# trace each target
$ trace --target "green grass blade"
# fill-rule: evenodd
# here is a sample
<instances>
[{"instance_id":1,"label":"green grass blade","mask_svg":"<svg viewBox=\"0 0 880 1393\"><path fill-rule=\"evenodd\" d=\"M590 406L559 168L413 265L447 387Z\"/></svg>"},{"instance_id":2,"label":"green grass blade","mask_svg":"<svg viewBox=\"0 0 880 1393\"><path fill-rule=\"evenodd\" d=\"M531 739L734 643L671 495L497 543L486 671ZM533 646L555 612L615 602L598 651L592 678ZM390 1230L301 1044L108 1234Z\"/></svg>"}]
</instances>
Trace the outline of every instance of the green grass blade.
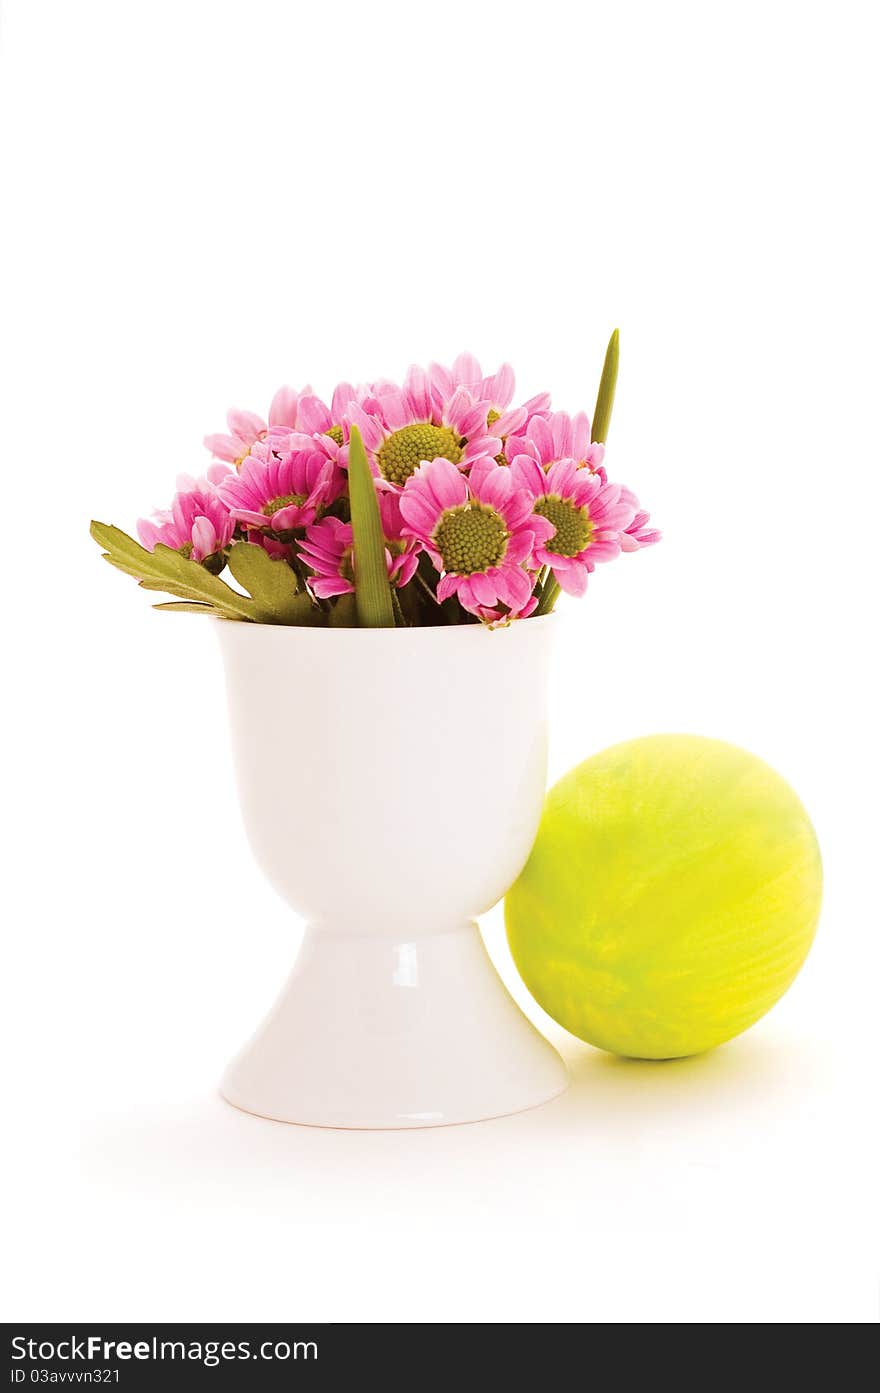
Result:
<instances>
[{"instance_id":1,"label":"green grass blade","mask_svg":"<svg viewBox=\"0 0 880 1393\"><path fill-rule=\"evenodd\" d=\"M606 443L614 401L617 383L619 360L619 330L615 329L611 336L607 349L595 407L592 429L592 442Z\"/></svg>"},{"instance_id":2,"label":"green grass blade","mask_svg":"<svg viewBox=\"0 0 880 1393\"><path fill-rule=\"evenodd\" d=\"M615 396L619 363L619 330L615 329L610 338L606 352L596 403L592 427L592 442L606 443ZM560 592L559 584L550 573L544 581L537 608L534 612L535 617L552 613Z\"/></svg>"},{"instance_id":3,"label":"green grass blade","mask_svg":"<svg viewBox=\"0 0 880 1393\"><path fill-rule=\"evenodd\" d=\"M363 627L394 627L394 613L385 557L385 546L375 486L361 437L357 427L352 427L349 452L349 489L353 538L355 595L358 626Z\"/></svg>"}]
</instances>

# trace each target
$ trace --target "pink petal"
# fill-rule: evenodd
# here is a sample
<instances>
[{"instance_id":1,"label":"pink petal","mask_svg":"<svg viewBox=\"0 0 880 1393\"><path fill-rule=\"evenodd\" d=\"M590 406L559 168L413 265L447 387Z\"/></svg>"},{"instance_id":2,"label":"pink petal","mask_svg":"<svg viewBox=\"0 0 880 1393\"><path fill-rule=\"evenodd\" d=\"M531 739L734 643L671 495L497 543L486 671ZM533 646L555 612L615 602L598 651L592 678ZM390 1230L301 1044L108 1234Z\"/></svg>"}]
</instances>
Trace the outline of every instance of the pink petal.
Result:
<instances>
[{"instance_id":1,"label":"pink petal","mask_svg":"<svg viewBox=\"0 0 880 1393\"><path fill-rule=\"evenodd\" d=\"M535 541L535 533L529 529L518 533L509 539L504 559L505 563L513 565L521 565L530 560ZM556 531L551 525L551 533Z\"/></svg>"},{"instance_id":2,"label":"pink petal","mask_svg":"<svg viewBox=\"0 0 880 1393\"><path fill-rule=\"evenodd\" d=\"M482 433L469 439L465 452L465 458L472 461L482 455L487 455L493 460L502 451L503 443L500 437L494 434L488 435Z\"/></svg>"},{"instance_id":3,"label":"pink petal","mask_svg":"<svg viewBox=\"0 0 880 1393\"><path fill-rule=\"evenodd\" d=\"M400 496L400 507L401 513L408 527L414 530L418 536L429 537L433 531L439 519L441 510L430 506L422 493L408 489Z\"/></svg>"},{"instance_id":4,"label":"pink petal","mask_svg":"<svg viewBox=\"0 0 880 1393\"><path fill-rule=\"evenodd\" d=\"M428 421L432 419L433 411L433 401L428 376L422 368L414 365L408 370L404 384L404 393L409 402L412 413L411 419L418 421Z\"/></svg>"},{"instance_id":5,"label":"pink petal","mask_svg":"<svg viewBox=\"0 0 880 1393\"><path fill-rule=\"evenodd\" d=\"M512 399L515 388L515 377L513 367L508 363L503 363L494 376L486 380L483 386L483 393L496 408L506 408Z\"/></svg>"},{"instance_id":6,"label":"pink petal","mask_svg":"<svg viewBox=\"0 0 880 1393\"><path fill-rule=\"evenodd\" d=\"M515 488L501 510L509 530L514 531L526 524L531 528L533 515L534 499L531 490Z\"/></svg>"},{"instance_id":7,"label":"pink petal","mask_svg":"<svg viewBox=\"0 0 880 1393\"><path fill-rule=\"evenodd\" d=\"M334 577L322 577L309 580L309 585L316 597L324 599L329 598L343 594L354 593L355 588L353 583L339 576Z\"/></svg>"},{"instance_id":8,"label":"pink petal","mask_svg":"<svg viewBox=\"0 0 880 1393\"><path fill-rule=\"evenodd\" d=\"M316 396L300 398L298 405L298 422L302 432L309 435L322 433L328 430L334 423L324 402Z\"/></svg>"},{"instance_id":9,"label":"pink petal","mask_svg":"<svg viewBox=\"0 0 880 1393\"><path fill-rule=\"evenodd\" d=\"M193 547L193 559L200 561L213 554L217 549L217 536L213 525L205 516L199 516L194 520L191 531Z\"/></svg>"},{"instance_id":10,"label":"pink petal","mask_svg":"<svg viewBox=\"0 0 880 1393\"><path fill-rule=\"evenodd\" d=\"M458 383L468 387L476 387L482 382L482 371L479 363L471 353L464 352L455 359L452 368L452 375Z\"/></svg>"},{"instance_id":11,"label":"pink petal","mask_svg":"<svg viewBox=\"0 0 880 1393\"><path fill-rule=\"evenodd\" d=\"M426 490L434 499L441 510L459 506L467 500L468 490L465 480L457 467L450 460L440 457L428 464L420 466L418 474L423 481Z\"/></svg>"},{"instance_id":12,"label":"pink petal","mask_svg":"<svg viewBox=\"0 0 880 1393\"><path fill-rule=\"evenodd\" d=\"M548 422L553 442L553 457L557 459L566 456L570 456L572 452L571 447L572 431L570 418L566 412L557 412L552 415Z\"/></svg>"},{"instance_id":13,"label":"pink petal","mask_svg":"<svg viewBox=\"0 0 880 1393\"><path fill-rule=\"evenodd\" d=\"M553 569L554 575L562 590L571 595L579 597L586 592L588 581L588 571L586 566L577 562L573 562L564 567L557 564Z\"/></svg>"},{"instance_id":14,"label":"pink petal","mask_svg":"<svg viewBox=\"0 0 880 1393\"><path fill-rule=\"evenodd\" d=\"M549 426L541 418L537 417L529 421L529 437L537 450L539 461L547 466L554 458L554 449L553 434Z\"/></svg>"},{"instance_id":15,"label":"pink petal","mask_svg":"<svg viewBox=\"0 0 880 1393\"><path fill-rule=\"evenodd\" d=\"M534 536L536 543L543 544L552 539L556 532L554 524L548 519L538 514L533 514L529 520L528 525Z\"/></svg>"},{"instance_id":16,"label":"pink petal","mask_svg":"<svg viewBox=\"0 0 880 1393\"><path fill-rule=\"evenodd\" d=\"M307 505L288 505L273 514L271 520L272 529L276 531L285 531L310 524L314 520L316 509Z\"/></svg>"},{"instance_id":17,"label":"pink petal","mask_svg":"<svg viewBox=\"0 0 880 1393\"><path fill-rule=\"evenodd\" d=\"M395 576L398 586L402 588L410 582L417 568L418 556L414 551L401 554L395 559L391 573Z\"/></svg>"},{"instance_id":18,"label":"pink petal","mask_svg":"<svg viewBox=\"0 0 880 1393\"><path fill-rule=\"evenodd\" d=\"M590 422L585 413L581 412L573 416L572 423L570 453L578 460L585 458L590 446Z\"/></svg>"},{"instance_id":19,"label":"pink petal","mask_svg":"<svg viewBox=\"0 0 880 1393\"><path fill-rule=\"evenodd\" d=\"M236 520L247 525L259 528L265 528L271 525L268 517L261 512L244 508L234 507L230 507L230 515Z\"/></svg>"},{"instance_id":20,"label":"pink petal","mask_svg":"<svg viewBox=\"0 0 880 1393\"><path fill-rule=\"evenodd\" d=\"M532 577L524 570L518 567L504 564L492 574L496 585L498 597L512 610L516 611L526 604L534 587Z\"/></svg>"},{"instance_id":21,"label":"pink petal","mask_svg":"<svg viewBox=\"0 0 880 1393\"><path fill-rule=\"evenodd\" d=\"M492 606L496 604L498 597L496 587L484 574L476 573L470 577L470 586L473 594L481 605Z\"/></svg>"},{"instance_id":22,"label":"pink petal","mask_svg":"<svg viewBox=\"0 0 880 1393\"><path fill-rule=\"evenodd\" d=\"M447 401L453 394L456 385L450 370L444 366L436 363L430 363L428 370L428 376L431 393L436 404L441 405Z\"/></svg>"},{"instance_id":23,"label":"pink petal","mask_svg":"<svg viewBox=\"0 0 880 1393\"><path fill-rule=\"evenodd\" d=\"M369 414L357 403L352 403L347 414L349 423L359 429L365 448L370 451L378 451L386 437L386 433L381 422L376 417Z\"/></svg>"},{"instance_id":24,"label":"pink petal","mask_svg":"<svg viewBox=\"0 0 880 1393\"><path fill-rule=\"evenodd\" d=\"M520 618L527 618L534 612L539 602L539 597L533 594L528 601L517 614L511 617Z\"/></svg>"},{"instance_id":25,"label":"pink petal","mask_svg":"<svg viewBox=\"0 0 880 1393\"><path fill-rule=\"evenodd\" d=\"M496 508L501 511L514 492L514 483L509 469L492 462L492 466L481 470L478 483L475 490L480 500Z\"/></svg>"},{"instance_id":26,"label":"pink petal","mask_svg":"<svg viewBox=\"0 0 880 1393\"><path fill-rule=\"evenodd\" d=\"M555 461L547 472L545 493L549 494L558 494L563 497L568 497L575 485L576 467L575 461L569 457Z\"/></svg>"},{"instance_id":27,"label":"pink petal","mask_svg":"<svg viewBox=\"0 0 880 1393\"><path fill-rule=\"evenodd\" d=\"M141 519L137 521L136 528L139 539L142 545L148 550L152 551L159 539L159 530L154 523L146 519Z\"/></svg>"},{"instance_id":28,"label":"pink petal","mask_svg":"<svg viewBox=\"0 0 880 1393\"><path fill-rule=\"evenodd\" d=\"M480 603L475 595L472 582L474 577L459 577L460 583L456 592L460 603L468 610L473 613L479 613ZM438 589L438 599L439 597L439 587Z\"/></svg>"},{"instance_id":29,"label":"pink petal","mask_svg":"<svg viewBox=\"0 0 880 1393\"><path fill-rule=\"evenodd\" d=\"M244 441L250 443L259 438L267 429L267 423L254 413L233 408L227 412L227 421L231 434L240 436Z\"/></svg>"},{"instance_id":30,"label":"pink petal","mask_svg":"<svg viewBox=\"0 0 880 1393\"><path fill-rule=\"evenodd\" d=\"M332 424L340 424L343 420L348 409L357 399L357 392L352 384L344 382L337 385L332 394L330 412L333 419Z\"/></svg>"},{"instance_id":31,"label":"pink petal","mask_svg":"<svg viewBox=\"0 0 880 1393\"><path fill-rule=\"evenodd\" d=\"M499 436L505 438L515 434L525 425L527 418L527 413L524 407L512 409L503 413L492 425L492 430Z\"/></svg>"},{"instance_id":32,"label":"pink petal","mask_svg":"<svg viewBox=\"0 0 880 1393\"><path fill-rule=\"evenodd\" d=\"M241 453L232 437L225 434L210 434L205 436L203 442L206 448L219 459L234 463Z\"/></svg>"},{"instance_id":33,"label":"pink petal","mask_svg":"<svg viewBox=\"0 0 880 1393\"><path fill-rule=\"evenodd\" d=\"M536 461L526 454L518 454L511 459L509 467L514 483L517 488L527 489L535 499L541 497L547 492L547 480L543 471Z\"/></svg>"},{"instance_id":34,"label":"pink petal","mask_svg":"<svg viewBox=\"0 0 880 1393\"><path fill-rule=\"evenodd\" d=\"M298 393L292 388L288 386L282 386L275 394L270 405L268 419L269 426L274 427L284 426L293 429L297 424Z\"/></svg>"},{"instance_id":35,"label":"pink petal","mask_svg":"<svg viewBox=\"0 0 880 1393\"><path fill-rule=\"evenodd\" d=\"M463 583L463 578L457 575L451 574L447 574L442 577L437 586L437 600L441 603L452 595L458 593Z\"/></svg>"},{"instance_id":36,"label":"pink petal","mask_svg":"<svg viewBox=\"0 0 880 1393\"><path fill-rule=\"evenodd\" d=\"M546 392L537 395L525 402L524 405L530 421L533 416L546 414L550 410L551 402L551 398L550 393Z\"/></svg>"}]
</instances>

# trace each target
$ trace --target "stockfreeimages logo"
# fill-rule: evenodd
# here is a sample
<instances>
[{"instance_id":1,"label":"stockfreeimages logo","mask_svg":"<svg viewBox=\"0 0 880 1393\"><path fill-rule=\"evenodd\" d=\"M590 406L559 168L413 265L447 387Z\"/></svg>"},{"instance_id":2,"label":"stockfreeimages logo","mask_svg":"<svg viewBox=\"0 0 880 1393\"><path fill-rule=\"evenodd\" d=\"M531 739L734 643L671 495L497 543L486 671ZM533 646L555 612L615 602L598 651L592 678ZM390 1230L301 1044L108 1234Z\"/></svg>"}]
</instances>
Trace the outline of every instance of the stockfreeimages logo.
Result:
<instances>
[{"instance_id":1,"label":"stockfreeimages logo","mask_svg":"<svg viewBox=\"0 0 880 1393\"><path fill-rule=\"evenodd\" d=\"M245 1360L281 1361L318 1359L317 1341L268 1340L255 1344L248 1340L168 1340L155 1337L137 1340L109 1340L100 1335L70 1336L56 1340L39 1340L22 1336L13 1336L11 1342L11 1358L19 1363L12 1369L12 1382L24 1382L28 1377L27 1365L61 1362L110 1366L131 1361L148 1362L178 1361L199 1363L207 1367L215 1367L221 1363Z\"/></svg>"}]
</instances>

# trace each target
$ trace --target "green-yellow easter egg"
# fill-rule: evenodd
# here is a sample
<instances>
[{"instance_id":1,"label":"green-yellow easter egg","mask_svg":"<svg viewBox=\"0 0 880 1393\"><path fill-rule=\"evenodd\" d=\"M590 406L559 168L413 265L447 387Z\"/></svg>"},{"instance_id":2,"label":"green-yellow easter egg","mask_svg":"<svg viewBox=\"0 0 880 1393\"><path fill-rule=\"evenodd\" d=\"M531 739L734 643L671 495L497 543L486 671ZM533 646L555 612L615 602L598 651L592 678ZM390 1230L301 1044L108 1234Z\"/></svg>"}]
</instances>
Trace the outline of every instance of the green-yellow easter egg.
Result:
<instances>
[{"instance_id":1,"label":"green-yellow easter egg","mask_svg":"<svg viewBox=\"0 0 880 1393\"><path fill-rule=\"evenodd\" d=\"M689 735L656 735L622 743L597 754L568 773L549 793L532 856L504 902L508 938L515 962L531 994L552 1017L582 1040L620 1055L658 1060L703 1052L741 1033L766 1013L790 985L807 956L820 912L822 869L816 837L801 802L785 781L762 760L728 743Z\"/></svg>"}]
</instances>

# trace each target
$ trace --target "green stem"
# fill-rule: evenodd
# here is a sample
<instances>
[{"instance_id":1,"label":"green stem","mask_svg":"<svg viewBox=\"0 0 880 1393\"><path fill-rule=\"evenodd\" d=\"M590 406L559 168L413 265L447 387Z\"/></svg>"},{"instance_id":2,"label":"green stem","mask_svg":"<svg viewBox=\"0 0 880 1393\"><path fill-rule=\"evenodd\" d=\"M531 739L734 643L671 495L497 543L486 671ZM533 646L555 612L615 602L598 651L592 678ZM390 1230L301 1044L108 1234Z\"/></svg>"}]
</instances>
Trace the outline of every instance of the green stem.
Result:
<instances>
[{"instance_id":1,"label":"green stem","mask_svg":"<svg viewBox=\"0 0 880 1393\"><path fill-rule=\"evenodd\" d=\"M417 569L414 574L414 578L418 583L426 595L434 606L438 606L439 602L437 600L436 595L428 583Z\"/></svg>"},{"instance_id":2,"label":"green stem","mask_svg":"<svg viewBox=\"0 0 880 1393\"><path fill-rule=\"evenodd\" d=\"M298 588L302 591L308 591L307 578L309 573L299 558L293 555L288 563L296 576Z\"/></svg>"},{"instance_id":3,"label":"green stem","mask_svg":"<svg viewBox=\"0 0 880 1393\"><path fill-rule=\"evenodd\" d=\"M560 591L559 584L551 574L545 582L538 605L534 613L535 617L546 615L552 611Z\"/></svg>"}]
</instances>

